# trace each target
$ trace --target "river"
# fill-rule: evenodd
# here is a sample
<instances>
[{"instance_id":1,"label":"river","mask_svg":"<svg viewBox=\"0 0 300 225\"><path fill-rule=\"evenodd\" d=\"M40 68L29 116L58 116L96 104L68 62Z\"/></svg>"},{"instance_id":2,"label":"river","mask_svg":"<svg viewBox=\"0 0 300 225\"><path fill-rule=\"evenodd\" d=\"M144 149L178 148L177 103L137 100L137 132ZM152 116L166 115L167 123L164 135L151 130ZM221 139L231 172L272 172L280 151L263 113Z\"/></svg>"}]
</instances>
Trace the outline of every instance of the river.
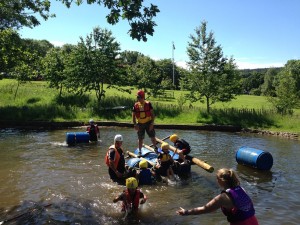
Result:
<instances>
[{"instance_id":1,"label":"river","mask_svg":"<svg viewBox=\"0 0 300 225\"><path fill-rule=\"evenodd\" d=\"M224 225L228 223L220 210L209 214L190 216L178 216L175 212L179 207L190 208L203 205L220 192L216 179L215 173L209 173L196 165L192 166L191 178L172 186L162 183L152 186L143 186L142 191L148 196L148 201L140 208L138 216L131 216L124 218L124 214L120 212L120 203L112 203L113 198L120 194L124 187L110 181L104 159L108 146L112 145L115 134L119 133L124 136L123 148L132 152L137 147L137 138L133 129L116 127L100 127L102 140L95 144L80 144L70 147L65 142L66 132L83 131L84 128L78 128L52 131L5 129L0 130L0 221L18 216L6 224L143 224L187 224ZM242 185L253 200L259 222L264 225L282 224L286 225L299 224L300 216L300 166L300 142L296 140L289 140L277 137L219 132L172 130L162 130L156 129L157 137L162 138L171 134L176 133L190 143L192 150L191 155L205 161L216 169L224 167L232 168L237 171ZM274 164L270 171L261 171L237 164L235 157L236 151L243 146L248 146L270 152L274 160ZM150 139L146 136L145 143L150 145Z\"/></svg>"}]
</instances>

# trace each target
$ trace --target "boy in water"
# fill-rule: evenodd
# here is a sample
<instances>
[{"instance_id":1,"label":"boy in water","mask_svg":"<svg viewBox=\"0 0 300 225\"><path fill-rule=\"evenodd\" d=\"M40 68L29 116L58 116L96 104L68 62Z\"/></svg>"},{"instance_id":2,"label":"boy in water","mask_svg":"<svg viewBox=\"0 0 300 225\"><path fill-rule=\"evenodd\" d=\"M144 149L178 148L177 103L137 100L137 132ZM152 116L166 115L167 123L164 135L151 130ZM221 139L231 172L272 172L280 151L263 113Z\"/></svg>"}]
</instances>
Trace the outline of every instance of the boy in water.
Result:
<instances>
[{"instance_id":1,"label":"boy in water","mask_svg":"<svg viewBox=\"0 0 300 225\"><path fill-rule=\"evenodd\" d=\"M144 204L146 201L147 200L146 195L144 195L142 191L138 188L138 183L136 179L137 178L131 177L126 179L126 189L117 197L112 201L115 203L119 201L122 201L122 211L127 212L125 213L137 212L139 207L139 204ZM141 198L141 202L140 200Z\"/></svg>"}]
</instances>

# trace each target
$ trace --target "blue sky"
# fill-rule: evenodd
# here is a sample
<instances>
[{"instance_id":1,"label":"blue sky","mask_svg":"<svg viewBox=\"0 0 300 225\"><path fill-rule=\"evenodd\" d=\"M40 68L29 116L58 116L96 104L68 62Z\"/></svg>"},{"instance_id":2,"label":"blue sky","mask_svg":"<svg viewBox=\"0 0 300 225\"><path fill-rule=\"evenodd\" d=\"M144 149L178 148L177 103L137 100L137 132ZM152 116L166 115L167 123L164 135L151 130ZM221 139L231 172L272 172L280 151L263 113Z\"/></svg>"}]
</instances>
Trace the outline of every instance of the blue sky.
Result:
<instances>
[{"instance_id":1,"label":"blue sky","mask_svg":"<svg viewBox=\"0 0 300 225\"><path fill-rule=\"evenodd\" d=\"M160 12L155 19L156 24L154 36L148 36L148 42L133 40L127 33L130 28L127 21L121 21L114 26L107 24L105 17L108 11L103 6L95 5L72 5L70 9L66 8L62 3L52 0L51 12L56 14L56 18L51 18L46 21L41 21L41 25L32 29L24 28L20 31L22 38L45 39L56 45L60 45L68 43L75 44L79 41L80 36L84 37L92 32L93 28L98 26L112 31L113 35L120 44L122 50L138 51L156 60L172 58L172 41L175 45L174 58L177 65L184 66L189 59L186 53L187 44L190 40L190 35L195 33L195 28L200 26L203 20L207 21L207 30L214 32L216 43L222 47L224 56L233 57L236 63L240 69L249 68L259 68L283 66L289 59L300 59L300 0L146 0L145 4L153 3L159 7Z\"/></svg>"}]
</instances>

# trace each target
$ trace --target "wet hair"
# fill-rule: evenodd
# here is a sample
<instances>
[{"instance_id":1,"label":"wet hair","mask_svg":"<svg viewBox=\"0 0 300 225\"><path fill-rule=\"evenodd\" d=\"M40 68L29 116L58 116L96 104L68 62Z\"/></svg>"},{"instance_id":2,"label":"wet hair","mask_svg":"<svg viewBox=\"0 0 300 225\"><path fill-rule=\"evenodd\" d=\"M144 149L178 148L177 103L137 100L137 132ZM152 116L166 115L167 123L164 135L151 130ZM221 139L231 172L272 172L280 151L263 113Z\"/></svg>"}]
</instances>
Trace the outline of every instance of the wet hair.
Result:
<instances>
[{"instance_id":1,"label":"wet hair","mask_svg":"<svg viewBox=\"0 0 300 225\"><path fill-rule=\"evenodd\" d=\"M217 178L226 183L229 188L232 188L240 185L240 182L236 173L232 169L222 168L223 169L219 169L217 173Z\"/></svg>"}]
</instances>

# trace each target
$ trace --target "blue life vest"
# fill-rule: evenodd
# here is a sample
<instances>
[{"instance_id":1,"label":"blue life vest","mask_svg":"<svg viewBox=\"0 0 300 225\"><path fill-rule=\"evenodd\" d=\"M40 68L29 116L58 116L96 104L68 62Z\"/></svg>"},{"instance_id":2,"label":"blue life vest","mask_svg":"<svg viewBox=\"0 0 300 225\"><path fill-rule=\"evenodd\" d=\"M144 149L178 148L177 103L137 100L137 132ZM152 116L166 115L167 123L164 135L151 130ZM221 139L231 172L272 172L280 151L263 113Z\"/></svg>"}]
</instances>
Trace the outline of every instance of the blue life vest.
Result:
<instances>
[{"instance_id":1,"label":"blue life vest","mask_svg":"<svg viewBox=\"0 0 300 225\"><path fill-rule=\"evenodd\" d=\"M152 185L152 175L150 169L142 169L141 171L140 169L139 180L139 185Z\"/></svg>"}]
</instances>

